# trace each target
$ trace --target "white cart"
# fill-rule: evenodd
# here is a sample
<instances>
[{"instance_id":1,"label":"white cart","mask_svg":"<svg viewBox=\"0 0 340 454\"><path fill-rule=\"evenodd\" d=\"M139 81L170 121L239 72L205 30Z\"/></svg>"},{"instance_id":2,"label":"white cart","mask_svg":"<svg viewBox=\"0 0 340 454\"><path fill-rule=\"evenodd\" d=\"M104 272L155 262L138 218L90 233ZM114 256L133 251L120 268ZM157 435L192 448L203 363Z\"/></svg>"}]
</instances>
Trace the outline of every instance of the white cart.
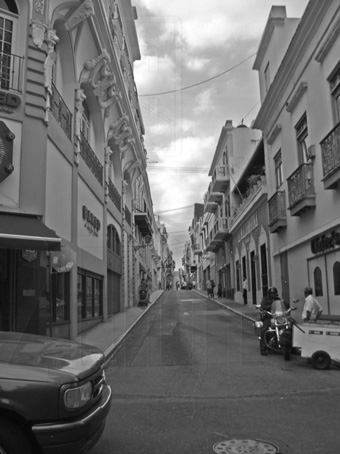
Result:
<instances>
[{"instance_id":1,"label":"white cart","mask_svg":"<svg viewBox=\"0 0 340 454\"><path fill-rule=\"evenodd\" d=\"M315 368L320 370L324 370L329 368L332 362L340 364L340 322L338 317L333 319L329 316L327 321L321 320L315 323L303 323L293 327L293 347L300 348L301 350L301 357L308 359Z\"/></svg>"}]
</instances>

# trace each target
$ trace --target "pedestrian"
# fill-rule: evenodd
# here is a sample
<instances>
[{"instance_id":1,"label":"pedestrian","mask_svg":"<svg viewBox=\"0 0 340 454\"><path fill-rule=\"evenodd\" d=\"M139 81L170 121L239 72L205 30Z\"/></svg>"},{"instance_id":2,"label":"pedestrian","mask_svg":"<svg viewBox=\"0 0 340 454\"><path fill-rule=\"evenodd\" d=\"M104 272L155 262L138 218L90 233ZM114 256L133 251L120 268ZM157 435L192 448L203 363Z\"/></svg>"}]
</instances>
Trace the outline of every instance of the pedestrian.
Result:
<instances>
[{"instance_id":1,"label":"pedestrian","mask_svg":"<svg viewBox=\"0 0 340 454\"><path fill-rule=\"evenodd\" d=\"M316 322L320 317L323 311L323 310L320 304L317 300L317 299L313 297L313 291L311 287L308 286L304 288L305 302L302 314L302 318L304 322L308 322L312 321Z\"/></svg>"},{"instance_id":2,"label":"pedestrian","mask_svg":"<svg viewBox=\"0 0 340 454\"><path fill-rule=\"evenodd\" d=\"M242 291L243 296L243 300L245 305L247 304L247 294L248 288L247 290L248 285L247 283L247 279L248 278L244 277L243 282L243 293Z\"/></svg>"},{"instance_id":3,"label":"pedestrian","mask_svg":"<svg viewBox=\"0 0 340 454\"><path fill-rule=\"evenodd\" d=\"M212 296L212 282L209 278L206 283L206 285L207 293L208 297Z\"/></svg>"},{"instance_id":4,"label":"pedestrian","mask_svg":"<svg viewBox=\"0 0 340 454\"><path fill-rule=\"evenodd\" d=\"M222 297L222 286L220 282L218 285L217 295L218 297Z\"/></svg>"},{"instance_id":5,"label":"pedestrian","mask_svg":"<svg viewBox=\"0 0 340 454\"><path fill-rule=\"evenodd\" d=\"M263 312L261 317L263 324L261 329L260 348L261 355L267 355L267 349L265 343L265 334L268 329L270 325L271 319L270 315ZM278 295L278 290L274 287L270 287L267 292L267 295L262 298L261 305L261 309L271 312L271 307L274 300L280 299Z\"/></svg>"},{"instance_id":6,"label":"pedestrian","mask_svg":"<svg viewBox=\"0 0 340 454\"><path fill-rule=\"evenodd\" d=\"M215 280L211 280L212 289L211 290L211 295L213 298L214 294L214 289L216 285L214 281Z\"/></svg>"}]
</instances>

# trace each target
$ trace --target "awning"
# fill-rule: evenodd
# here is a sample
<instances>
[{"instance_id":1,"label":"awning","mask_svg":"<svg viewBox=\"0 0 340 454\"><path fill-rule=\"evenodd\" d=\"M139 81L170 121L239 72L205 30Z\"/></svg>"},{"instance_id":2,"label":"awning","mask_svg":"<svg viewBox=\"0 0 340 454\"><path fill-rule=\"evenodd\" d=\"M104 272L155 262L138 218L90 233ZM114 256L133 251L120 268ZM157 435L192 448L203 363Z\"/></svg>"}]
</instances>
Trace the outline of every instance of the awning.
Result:
<instances>
[{"instance_id":1,"label":"awning","mask_svg":"<svg viewBox=\"0 0 340 454\"><path fill-rule=\"evenodd\" d=\"M0 213L0 248L13 249L52 250L61 250L61 240L54 231L45 226L36 216L17 214Z\"/></svg>"}]
</instances>

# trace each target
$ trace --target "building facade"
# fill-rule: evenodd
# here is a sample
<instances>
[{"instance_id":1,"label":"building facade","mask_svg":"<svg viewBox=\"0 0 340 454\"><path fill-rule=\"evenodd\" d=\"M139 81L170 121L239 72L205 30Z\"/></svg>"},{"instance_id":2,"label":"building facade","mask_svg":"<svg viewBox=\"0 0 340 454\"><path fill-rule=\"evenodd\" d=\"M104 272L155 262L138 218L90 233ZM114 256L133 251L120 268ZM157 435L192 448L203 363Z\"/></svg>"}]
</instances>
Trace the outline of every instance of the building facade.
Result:
<instances>
[{"instance_id":1,"label":"building facade","mask_svg":"<svg viewBox=\"0 0 340 454\"><path fill-rule=\"evenodd\" d=\"M258 50L254 66L259 75L261 107L253 127L263 130L267 177L269 220L272 243L272 270L274 282L287 301L297 297L303 302L303 290L306 285L311 286L325 313L340 315L340 214L339 210L340 196L338 183L340 178L340 148L339 144L340 118L340 15L339 1L311 0L300 20L286 18L285 7L272 7Z\"/></svg>"},{"instance_id":2,"label":"building facade","mask_svg":"<svg viewBox=\"0 0 340 454\"><path fill-rule=\"evenodd\" d=\"M0 16L2 27L1 41L0 120L1 155L0 164L0 249L1 329L72 338L111 316L136 304L139 281L144 272L154 286L155 260L153 235L156 229L146 168L146 152L143 141L144 128L133 73L133 62L141 58L135 26L137 13L129 0L75 1L10 0L1 3Z\"/></svg>"}]
</instances>

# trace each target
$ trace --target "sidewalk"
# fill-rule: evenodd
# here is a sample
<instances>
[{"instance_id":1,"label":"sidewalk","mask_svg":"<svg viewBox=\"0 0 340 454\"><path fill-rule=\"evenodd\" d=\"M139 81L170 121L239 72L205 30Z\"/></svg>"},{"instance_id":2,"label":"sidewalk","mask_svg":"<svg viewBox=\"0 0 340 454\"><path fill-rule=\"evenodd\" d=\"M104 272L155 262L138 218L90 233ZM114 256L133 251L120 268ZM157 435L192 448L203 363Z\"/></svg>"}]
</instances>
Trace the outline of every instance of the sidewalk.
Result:
<instances>
[{"instance_id":1,"label":"sidewalk","mask_svg":"<svg viewBox=\"0 0 340 454\"><path fill-rule=\"evenodd\" d=\"M116 350L121 342L124 338L140 319L159 298L163 294L164 290L156 290L150 294L150 304L146 307L133 306L125 311L114 315L108 320L77 336L75 340L90 345L95 346L102 350L107 358ZM249 321L253 322L258 320L258 312L253 305L246 305L224 298L213 297L209 299L231 311L243 317ZM206 292L194 289L194 292L207 298Z\"/></svg>"},{"instance_id":2,"label":"sidewalk","mask_svg":"<svg viewBox=\"0 0 340 454\"><path fill-rule=\"evenodd\" d=\"M104 352L105 356L108 357L113 353L123 339L140 319L157 300L162 294L164 290L156 290L150 294L150 304L146 307L142 307L134 306L123 312L118 313L114 315L108 320L79 335L75 339L75 341L98 347L100 349Z\"/></svg>"}]
</instances>

